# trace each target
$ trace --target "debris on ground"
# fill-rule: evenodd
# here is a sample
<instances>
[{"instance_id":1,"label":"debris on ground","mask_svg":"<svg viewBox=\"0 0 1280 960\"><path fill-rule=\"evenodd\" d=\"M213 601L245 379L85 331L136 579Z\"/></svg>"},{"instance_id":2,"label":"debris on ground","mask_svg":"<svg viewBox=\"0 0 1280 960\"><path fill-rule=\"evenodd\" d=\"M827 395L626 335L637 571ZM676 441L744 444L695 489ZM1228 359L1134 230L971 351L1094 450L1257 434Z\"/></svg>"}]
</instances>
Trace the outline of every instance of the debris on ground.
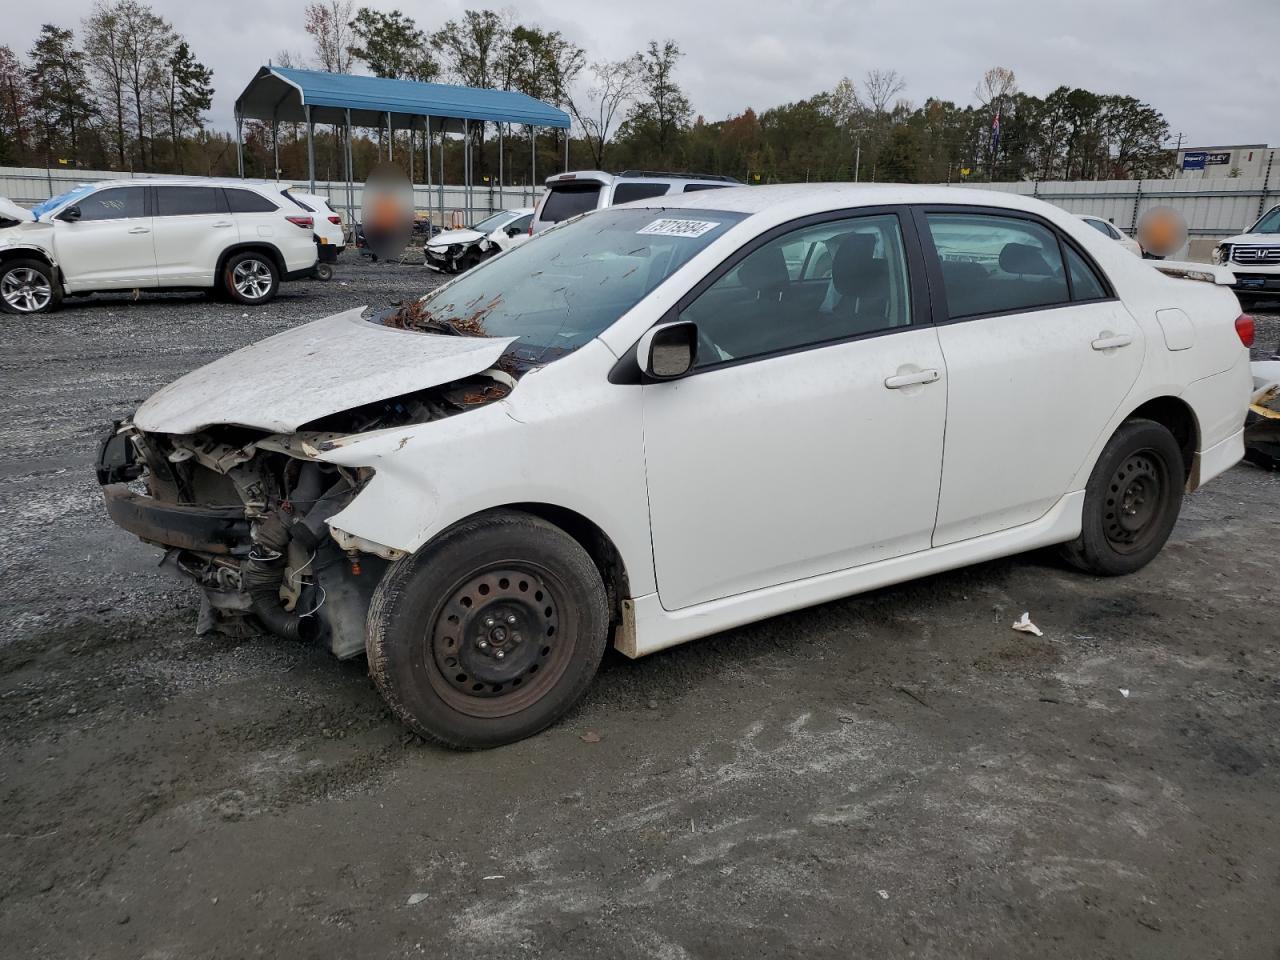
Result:
<instances>
[{"instance_id":1,"label":"debris on ground","mask_svg":"<svg viewBox=\"0 0 1280 960\"><path fill-rule=\"evenodd\" d=\"M594 731L587 731L581 735L580 739L584 742L589 743L597 743L601 741L601 735Z\"/></svg>"},{"instance_id":2,"label":"debris on ground","mask_svg":"<svg viewBox=\"0 0 1280 960\"><path fill-rule=\"evenodd\" d=\"M414 906L427 900L429 897L428 893L419 892L409 895L407 902L407 906Z\"/></svg>"},{"instance_id":3,"label":"debris on ground","mask_svg":"<svg viewBox=\"0 0 1280 960\"><path fill-rule=\"evenodd\" d=\"M1024 612L1019 619L1012 624L1012 629L1016 631L1028 633L1038 637L1044 636L1042 630L1031 621L1029 616L1029 612Z\"/></svg>"}]
</instances>

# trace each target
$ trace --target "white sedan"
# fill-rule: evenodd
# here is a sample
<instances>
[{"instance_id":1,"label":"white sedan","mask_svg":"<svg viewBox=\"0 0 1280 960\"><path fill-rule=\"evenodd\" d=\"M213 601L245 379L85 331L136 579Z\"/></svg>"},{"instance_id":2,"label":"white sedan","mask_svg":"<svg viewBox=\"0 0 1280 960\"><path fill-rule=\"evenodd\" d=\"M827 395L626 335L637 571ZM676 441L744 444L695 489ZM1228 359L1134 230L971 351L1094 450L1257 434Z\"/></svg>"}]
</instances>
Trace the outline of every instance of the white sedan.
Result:
<instances>
[{"instance_id":1,"label":"white sedan","mask_svg":"<svg viewBox=\"0 0 1280 960\"><path fill-rule=\"evenodd\" d=\"M1101 234L1113 240L1123 248L1136 256L1141 257L1143 252L1141 246L1138 242L1121 231L1110 221L1094 215L1082 214L1077 216L1084 222Z\"/></svg>"},{"instance_id":2,"label":"white sedan","mask_svg":"<svg viewBox=\"0 0 1280 960\"><path fill-rule=\"evenodd\" d=\"M531 207L501 211L469 227L443 231L428 240L425 250L425 265L444 272L454 273L469 269L486 259L527 241L534 211Z\"/></svg>"},{"instance_id":3,"label":"white sedan","mask_svg":"<svg viewBox=\"0 0 1280 960\"><path fill-rule=\"evenodd\" d=\"M286 637L319 639L340 657L367 651L371 674L397 716L419 733L457 747L494 746L534 734L562 716L585 692L609 642L631 658L776 614L1004 555L1057 544L1070 564L1095 576L1133 573L1157 556L1177 519L1182 497L1239 461L1251 381L1247 349L1254 335L1220 267L1142 261L1056 206L1009 194L921 186L816 184L716 190L601 210L564 223L403 307L342 314L288 331L189 374L150 398L105 440L98 467L110 515L124 528L164 548L203 591L206 619L238 628L250 621Z\"/></svg>"}]
</instances>

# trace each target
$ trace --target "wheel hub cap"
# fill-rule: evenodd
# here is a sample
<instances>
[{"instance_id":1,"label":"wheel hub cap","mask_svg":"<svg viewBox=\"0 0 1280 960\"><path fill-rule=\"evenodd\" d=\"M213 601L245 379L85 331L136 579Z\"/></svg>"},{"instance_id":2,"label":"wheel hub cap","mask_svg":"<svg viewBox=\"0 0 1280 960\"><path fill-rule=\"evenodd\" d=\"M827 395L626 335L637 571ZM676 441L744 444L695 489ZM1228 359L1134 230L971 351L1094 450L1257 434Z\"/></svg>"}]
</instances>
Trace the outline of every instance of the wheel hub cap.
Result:
<instances>
[{"instance_id":1,"label":"wheel hub cap","mask_svg":"<svg viewBox=\"0 0 1280 960\"><path fill-rule=\"evenodd\" d=\"M21 312L34 312L48 305L52 297L52 288L49 280L35 269L23 267L12 270L5 274L0 282L0 295L9 306Z\"/></svg>"},{"instance_id":2,"label":"wheel hub cap","mask_svg":"<svg viewBox=\"0 0 1280 960\"><path fill-rule=\"evenodd\" d=\"M1128 458L1116 471L1109 484L1104 517L1104 526L1107 538L1118 547L1135 546L1152 527L1152 522L1158 515L1162 498L1164 482L1163 472L1152 457L1143 452Z\"/></svg>"},{"instance_id":3,"label":"wheel hub cap","mask_svg":"<svg viewBox=\"0 0 1280 960\"><path fill-rule=\"evenodd\" d=\"M258 299L264 296L269 292L271 285L271 272L260 260L245 260L236 265L233 272L233 283L239 293L249 299Z\"/></svg>"}]
</instances>

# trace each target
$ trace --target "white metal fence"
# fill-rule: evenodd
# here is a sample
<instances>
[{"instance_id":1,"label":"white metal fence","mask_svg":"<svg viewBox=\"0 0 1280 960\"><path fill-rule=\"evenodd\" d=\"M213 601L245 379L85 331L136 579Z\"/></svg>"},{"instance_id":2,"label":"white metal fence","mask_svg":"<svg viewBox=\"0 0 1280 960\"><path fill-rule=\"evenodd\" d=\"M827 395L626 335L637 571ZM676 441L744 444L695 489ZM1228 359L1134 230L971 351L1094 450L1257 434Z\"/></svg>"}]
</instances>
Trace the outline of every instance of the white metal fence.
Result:
<instances>
[{"instance_id":1,"label":"white metal fence","mask_svg":"<svg viewBox=\"0 0 1280 960\"><path fill-rule=\"evenodd\" d=\"M418 185L414 187L416 209L447 226L472 222L495 210L531 207L543 190L510 186L503 188L482 184L473 186L469 204L466 189L460 186ZM163 175L93 170L0 167L0 194L21 205L30 206L82 183L105 180L157 178ZM314 192L328 198L335 209L345 213L362 208L362 184L351 184L349 201L348 184L341 181L327 182L317 181ZM307 192L310 184L304 180L283 180L282 184Z\"/></svg>"},{"instance_id":2,"label":"white metal fence","mask_svg":"<svg viewBox=\"0 0 1280 960\"><path fill-rule=\"evenodd\" d=\"M1192 237L1208 240L1241 232L1270 207L1280 202L1280 162L1274 162L1263 177L1210 180L1119 180L1111 181L972 183L963 185L1039 197L1074 213L1088 213L1112 220L1117 227L1132 234L1143 211L1153 206L1168 205L1177 208L1187 220ZM473 222L488 212L533 205L542 188L474 186L470 203L462 186L415 186L415 205L420 211L433 213L433 221L442 217L446 226L456 222ZM29 206L80 183L97 180L127 178L132 174L107 171L0 167L0 195ZM349 196L346 182L316 182L316 193L328 197L337 210L360 209L362 194L361 184L352 185ZM303 190L306 181L286 181Z\"/></svg>"}]
</instances>

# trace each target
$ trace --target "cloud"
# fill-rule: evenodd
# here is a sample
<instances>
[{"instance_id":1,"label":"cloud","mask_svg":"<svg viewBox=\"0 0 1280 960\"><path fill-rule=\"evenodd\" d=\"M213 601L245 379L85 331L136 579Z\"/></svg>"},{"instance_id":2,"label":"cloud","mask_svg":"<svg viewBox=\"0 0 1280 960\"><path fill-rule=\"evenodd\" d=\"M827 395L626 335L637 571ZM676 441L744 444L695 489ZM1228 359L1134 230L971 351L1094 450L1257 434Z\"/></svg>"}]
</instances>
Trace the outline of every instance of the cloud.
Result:
<instances>
[{"instance_id":1,"label":"cloud","mask_svg":"<svg viewBox=\"0 0 1280 960\"><path fill-rule=\"evenodd\" d=\"M508 10L520 20L559 30L586 49L591 59L620 59L653 39L674 38L686 53L678 75L697 113L716 120L748 107L761 110L830 89L844 74L858 80L869 68L895 69L907 79L906 97L918 103L933 95L967 104L984 69L996 64L1014 69L1022 89L1041 96L1063 83L1105 93L1126 93L1153 104L1191 144L1280 142L1280 111L1275 108L1276 71L1272 40L1280 26L1279 0L1234 0L1227 15L1197 0L1076 0L1066 4L1041 0L811 0L779 5L750 4L735 0L646 0L641 4L611 0L527 0ZM283 49L307 52L310 39L302 29L303 0L222 0L218 3L154 0L151 5L190 39L198 57L214 69L217 91L212 117L216 126L229 128L234 100L256 70ZM10 2L5 9L5 42L25 52L43 21L77 28L92 0L58 0L40 5ZM468 7L486 6L477 0L439 0L429 5L372 0L371 7L405 9L431 30Z\"/></svg>"}]
</instances>

